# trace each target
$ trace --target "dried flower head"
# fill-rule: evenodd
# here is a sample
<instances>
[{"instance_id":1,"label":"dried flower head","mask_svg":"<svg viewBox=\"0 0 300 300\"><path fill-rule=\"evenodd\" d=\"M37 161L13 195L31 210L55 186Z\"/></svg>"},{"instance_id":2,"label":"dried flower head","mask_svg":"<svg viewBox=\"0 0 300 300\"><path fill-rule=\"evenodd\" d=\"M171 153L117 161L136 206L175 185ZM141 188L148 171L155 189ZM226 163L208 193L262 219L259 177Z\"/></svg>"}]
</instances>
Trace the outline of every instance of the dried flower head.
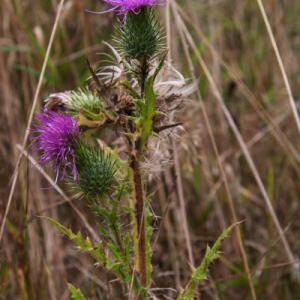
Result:
<instances>
[{"instance_id":1,"label":"dried flower head","mask_svg":"<svg viewBox=\"0 0 300 300\"><path fill-rule=\"evenodd\" d=\"M45 108L48 110L59 112L63 112L67 109L67 105L70 101L71 91L65 91L63 92L53 93L49 95L49 96L45 101Z\"/></svg>"},{"instance_id":2,"label":"dried flower head","mask_svg":"<svg viewBox=\"0 0 300 300\"><path fill-rule=\"evenodd\" d=\"M33 138L36 149L42 153L40 160L42 164L52 163L56 178L63 179L68 168L71 172L74 180L78 180L78 174L75 162L75 147L78 142L80 131L76 120L70 116L65 115L51 111L45 111L36 116L36 124L33 133L34 137Z\"/></svg>"}]
</instances>

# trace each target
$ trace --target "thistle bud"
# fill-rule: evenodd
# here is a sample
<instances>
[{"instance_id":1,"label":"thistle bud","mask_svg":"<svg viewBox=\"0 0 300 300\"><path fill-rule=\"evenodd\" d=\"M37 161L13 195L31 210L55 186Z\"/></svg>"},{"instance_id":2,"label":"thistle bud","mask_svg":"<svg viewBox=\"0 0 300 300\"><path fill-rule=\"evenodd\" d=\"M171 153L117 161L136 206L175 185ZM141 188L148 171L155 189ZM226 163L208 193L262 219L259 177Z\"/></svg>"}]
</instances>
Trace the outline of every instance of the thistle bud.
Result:
<instances>
[{"instance_id":1,"label":"thistle bud","mask_svg":"<svg viewBox=\"0 0 300 300\"><path fill-rule=\"evenodd\" d=\"M67 108L75 115L82 114L89 119L93 120L97 120L101 118L104 110L104 102L94 93L93 92L86 89L78 89L78 90L70 92L69 100L66 104Z\"/></svg>"},{"instance_id":2,"label":"thistle bud","mask_svg":"<svg viewBox=\"0 0 300 300\"><path fill-rule=\"evenodd\" d=\"M76 164L79 175L79 180L78 184L82 192L87 198L92 199L96 197L100 197L111 192L113 188L114 176L116 171L115 162L112 158L110 154L107 154L104 150L98 149L89 145L82 143L78 143L76 150Z\"/></svg>"},{"instance_id":3,"label":"thistle bud","mask_svg":"<svg viewBox=\"0 0 300 300\"><path fill-rule=\"evenodd\" d=\"M161 33L160 26L157 20L153 9L145 7L141 7L139 13L129 12L127 15L125 24L120 24L119 33L120 33L119 44L120 49L122 53L125 57L129 59L144 60L148 60L153 58L158 52L162 50L162 37Z\"/></svg>"}]
</instances>

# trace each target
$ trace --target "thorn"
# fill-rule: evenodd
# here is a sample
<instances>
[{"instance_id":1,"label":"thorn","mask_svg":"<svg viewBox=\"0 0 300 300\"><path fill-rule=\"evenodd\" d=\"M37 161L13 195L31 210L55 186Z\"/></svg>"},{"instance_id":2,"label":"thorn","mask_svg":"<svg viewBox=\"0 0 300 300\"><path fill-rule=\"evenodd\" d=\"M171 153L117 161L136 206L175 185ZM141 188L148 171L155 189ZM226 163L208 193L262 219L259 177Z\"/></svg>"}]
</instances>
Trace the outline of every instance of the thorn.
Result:
<instances>
[{"instance_id":1,"label":"thorn","mask_svg":"<svg viewBox=\"0 0 300 300\"><path fill-rule=\"evenodd\" d=\"M155 133L158 133L164 130L179 126L183 125L183 123L181 122L177 123L171 124L166 125L156 128L153 129Z\"/></svg>"}]
</instances>

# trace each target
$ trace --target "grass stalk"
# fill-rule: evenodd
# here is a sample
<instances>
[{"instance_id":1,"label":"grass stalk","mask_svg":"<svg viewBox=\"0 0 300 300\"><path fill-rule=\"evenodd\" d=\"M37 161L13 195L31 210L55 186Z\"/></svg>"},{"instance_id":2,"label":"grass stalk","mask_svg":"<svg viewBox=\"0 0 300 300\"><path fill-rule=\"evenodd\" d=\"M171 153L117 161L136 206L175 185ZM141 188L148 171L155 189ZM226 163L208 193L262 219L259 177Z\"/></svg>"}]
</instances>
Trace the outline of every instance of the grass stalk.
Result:
<instances>
[{"instance_id":1,"label":"grass stalk","mask_svg":"<svg viewBox=\"0 0 300 300\"><path fill-rule=\"evenodd\" d=\"M257 0L257 2L265 24L267 29L268 34L271 41L272 46L275 53L276 58L282 75L285 86L287 91L290 104L293 114L294 118L296 122L297 128L300 135L300 119L295 100L292 91L288 78L284 65L278 46L269 21L268 17L263 4L262 0Z\"/></svg>"},{"instance_id":2,"label":"grass stalk","mask_svg":"<svg viewBox=\"0 0 300 300\"><path fill-rule=\"evenodd\" d=\"M221 94L215 82L192 37L184 24L180 18L182 28L186 36L188 42L193 50L202 69L208 80L211 87L213 93L220 105L228 123L234 134L241 148L250 169L259 188L266 205L266 207L274 223L276 229L281 239L287 257L291 263L295 261L295 259L280 223L264 185L251 155L242 136L233 119L229 111L224 102ZM300 280L300 275L298 271L298 266L292 265L292 270L298 280Z\"/></svg>"},{"instance_id":3,"label":"grass stalk","mask_svg":"<svg viewBox=\"0 0 300 300\"><path fill-rule=\"evenodd\" d=\"M199 89L197 89L197 94L200 101L200 106L209 135L210 139L212 143L214 153L217 159L217 163L219 168L224 185L227 197L232 218L234 223L237 223L238 221L233 198L230 189L229 184L225 170L220 156L216 141L214 137L213 131L204 102L203 101ZM243 243L241 231L239 225L236 228L236 237L242 258L250 289L253 300L257 299L255 290L254 285L250 271L248 260L245 248ZM188 50L186 46L187 45L185 37L182 30L182 26L179 26L180 18L176 11L176 7L173 7L175 14L179 32L185 52L189 65L193 80L196 81L196 78L192 63L188 54Z\"/></svg>"}]
</instances>

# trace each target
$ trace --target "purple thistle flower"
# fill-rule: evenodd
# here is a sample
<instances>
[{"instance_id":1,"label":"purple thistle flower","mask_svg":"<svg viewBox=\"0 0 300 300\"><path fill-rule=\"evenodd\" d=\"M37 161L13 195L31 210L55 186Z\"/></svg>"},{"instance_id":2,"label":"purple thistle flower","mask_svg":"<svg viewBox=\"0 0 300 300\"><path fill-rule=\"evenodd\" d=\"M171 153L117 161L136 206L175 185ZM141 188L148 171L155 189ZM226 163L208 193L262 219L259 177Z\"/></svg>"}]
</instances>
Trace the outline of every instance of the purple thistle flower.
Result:
<instances>
[{"instance_id":1,"label":"purple thistle flower","mask_svg":"<svg viewBox=\"0 0 300 300\"><path fill-rule=\"evenodd\" d=\"M74 180L78 180L79 176L77 171L75 159L75 147L79 139L80 131L76 120L70 116L65 115L51 111L44 111L35 118L37 122L33 131L34 135L33 139L37 151L41 151L42 154L40 160L42 164L52 163L54 171L56 174L56 178L63 179L67 169L70 169Z\"/></svg>"},{"instance_id":2,"label":"purple thistle flower","mask_svg":"<svg viewBox=\"0 0 300 300\"><path fill-rule=\"evenodd\" d=\"M99 14L114 11L116 11L118 14L126 16L129 12L132 12L138 15L142 7L152 7L163 3L167 0L101 0L114 7L102 12L93 12Z\"/></svg>"}]
</instances>

